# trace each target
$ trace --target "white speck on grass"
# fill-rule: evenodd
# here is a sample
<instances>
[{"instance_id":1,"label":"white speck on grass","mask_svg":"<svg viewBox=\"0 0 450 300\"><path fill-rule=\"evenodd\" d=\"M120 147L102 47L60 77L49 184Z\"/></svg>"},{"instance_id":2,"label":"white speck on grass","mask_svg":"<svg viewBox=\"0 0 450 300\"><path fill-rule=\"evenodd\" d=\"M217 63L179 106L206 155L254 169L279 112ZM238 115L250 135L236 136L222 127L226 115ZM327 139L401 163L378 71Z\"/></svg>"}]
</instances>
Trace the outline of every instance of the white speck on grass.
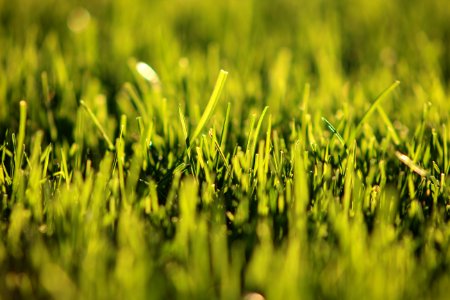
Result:
<instances>
[{"instance_id":1,"label":"white speck on grass","mask_svg":"<svg viewBox=\"0 0 450 300\"><path fill-rule=\"evenodd\" d=\"M70 30L76 33L78 33L86 29L90 22L91 18L89 11L81 7L80 7L71 11L71 12L68 17L67 21L67 25Z\"/></svg>"},{"instance_id":2,"label":"white speck on grass","mask_svg":"<svg viewBox=\"0 0 450 300\"><path fill-rule=\"evenodd\" d=\"M139 74L145 79L155 86L159 86L160 85L160 81L158 76L154 69L147 64L143 62L138 62L136 65L136 69Z\"/></svg>"},{"instance_id":3,"label":"white speck on grass","mask_svg":"<svg viewBox=\"0 0 450 300\"><path fill-rule=\"evenodd\" d=\"M242 299L247 300L265 300L264 296L258 293L253 292L245 294L244 298Z\"/></svg>"}]
</instances>

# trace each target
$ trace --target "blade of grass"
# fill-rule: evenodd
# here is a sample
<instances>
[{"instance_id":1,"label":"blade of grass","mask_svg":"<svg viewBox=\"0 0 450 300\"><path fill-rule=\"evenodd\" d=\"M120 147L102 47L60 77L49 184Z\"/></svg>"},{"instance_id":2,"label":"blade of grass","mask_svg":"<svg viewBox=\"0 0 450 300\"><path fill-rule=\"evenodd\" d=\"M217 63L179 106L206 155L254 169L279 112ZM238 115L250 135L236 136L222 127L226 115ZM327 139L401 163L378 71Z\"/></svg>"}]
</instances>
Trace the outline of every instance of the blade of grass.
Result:
<instances>
[{"instance_id":1,"label":"blade of grass","mask_svg":"<svg viewBox=\"0 0 450 300\"><path fill-rule=\"evenodd\" d=\"M187 127L185 118L181 108L181 106L179 106L179 113L180 121L182 126L183 134L185 139L186 147L189 148L190 144L188 132L188 128Z\"/></svg>"},{"instance_id":2,"label":"blade of grass","mask_svg":"<svg viewBox=\"0 0 450 300\"><path fill-rule=\"evenodd\" d=\"M353 140L354 136L358 133L361 127L366 121L378 106L381 102L388 95L399 86L400 82L400 81L397 80L386 89L378 96L364 115L361 120L356 127L356 128L353 135L352 134L351 140Z\"/></svg>"},{"instance_id":3,"label":"blade of grass","mask_svg":"<svg viewBox=\"0 0 450 300\"><path fill-rule=\"evenodd\" d=\"M302 105L302 120L301 129L302 137L305 141L306 140L307 130L307 126L308 120L307 115L308 117L308 107L310 95L310 84L308 83L306 84L305 84L303 96Z\"/></svg>"},{"instance_id":4,"label":"blade of grass","mask_svg":"<svg viewBox=\"0 0 450 300\"><path fill-rule=\"evenodd\" d=\"M293 145L294 157L293 173L294 177L293 192L294 199L293 207L291 211L290 221L293 231L302 234L306 231L306 216L307 208L309 200L309 188L307 172L305 168L305 163L303 159L303 155L304 147L301 141L298 141Z\"/></svg>"},{"instance_id":5,"label":"blade of grass","mask_svg":"<svg viewBox=\"0 0 450 300\"><path fill-rule=\"evenodd\" d=\"M345 213L348 214L349 212L352 208L352 199L355 195L352 196L353 187L354 183L355 171L355 167L354 162L355 164L356 145L356 141L354 140L349 153L346 166L344 184L344 188L343 205Z\"/></svg>"},{"instance_id":6,"label":"blade of grass","mask_svg":"<svg viewBox=\"0 0 450 300\"><path fill-rule=\"evenodd\" d=\"M205 179L208 184L212 184L212 179L210 173L206 164L203 157L203 153L200 147L196 147L197 157L200 166L203 170L205 175Z\"/></svg>"},{"instance_id":7,"label":"blade of grass","mask_svg":"<svg viewBox=\"0 0 450 300\"><path fill-rule=\"evenodd\" d=\"M21 167L23 153L23 149L25 137L26 124L27 114L27 105L26 101L22 100L21 102L20 100L20 115L19 132L17 140L17 149L15 159L15 174L18 174L18 172Z\"/></svg>"},{"instance_id":8,"label":"blade of grass","mask_svg":"<svg viewBox=\"0 0 450 300\"><path fill-rule=\"evenodd\" d=\"M42 72L41 77L42 87L45 100L45 105L47 113L47 121L50 128L50 135L53 142L57 139L57 134L58 134L55 121L53 112L51 109L51 99L49 87L48 78L47 72Z\"/></svg>"},{"instance_id":9,"label":"blade of grass","mask_svg":"<svg viewBox=\"0 0 450 300\"><path fill-rule=\"evenodd\" d=\"M117 158L118 170L118 174L120 193L121 197L123 201L122 202L125 207L128 207L129 203L127 202L127 198L125 185L124 166L125 159L124 144L122 139L121 137L116 139Z\"/></svg>"},{"instance_id":10,"label":"blade of grass","mask_svg":"<svg viewBox=\"0 0 450 300\"><path fill-rule=\"evenodd\" d=\"M20 172L22 164L24 153L24 146L26 126L27 112L27 102L23 100L19 103L20 107L19 131L19 133L15 145L16 145L15 152L14 172L13 177L13 190L12 201L14 204L17 195L19 194L20 188L21 175ZM14 135L13 140L14 142Z\"/></svg>"},{"instance_id":11,"label":"blade of grass","mask_svg":"<svg viewBox=\"0 0 450 300\"><path fill-rule=\"evenodd\" d=\"M148 116L147 111L143 103L134 87L129 83L124 83L124 88L130 98L138 111L138 112L143 119L146 124L147 122Z\"/></svg>"},{"instance_id":12,"label":"blade of grass","mask_svg":"<svg viewBox=\"0 0 450 300\"><path fill-rule=\"evenodd\" d=\"M252 114L250 124L248 136L247 141L246 149L246 153L250 153L251 145L253 134L253 132L256 120L256 114Z\"/></svg>"},{"instance_id":13,"label":"blade of grass","mask_svg":"<svg viewBox=\"0 0 450 300\"><path fill-rule=\"evenodd\" d=\"M61 171L66 182L68 189L70 185L70 180L69 173L68 169L66 156L65 152L63 148L60 149L61 155Z\"/></svg>"},{"instance_id":14,"label":"blade of grass","mask_svg":"<svg viewBox=\"0 0 450 300\"><path fill-rule=\"evenodd\" d=\"M445 123L442 127L443 131L442 133L443 141L443 148L444 166L444 172L448 173L449 171L448 155L447 134L447 129Z\"/></svg>"},{"instance_id":15,"label":"blade of grass","mask_svg":"<svg viewBox=\"0 0 450 300\"><path fill-rule=\"evenodd\" d=\"M218 142L213 133L213 132L212 128L209 132L209 135L210 137L213 141L216 149L219 153L220 156L224 162L225 165L227 169L229 169L229 165L227 160Z\"/></svg>"},{"instance_id":16,"label":"blade of grass","mask_svg":"<svg viewBox=\"0 0 450 300\"><path fill-rule=\"evenodd\" d=\"M377 106L377 109L382 119L386 125L388 129L391 134L393 140L396 145L399 145L400 143L400 139L392 123L387 115L381 106Z\"/></svg>"},{"instance_id":17,"label":"blade of grass","mask_svg":"<svg viewBox=\"0 0 450 300\"><path fill-rule=\"evenodd\" d=\"M251 166L253 166L256 147L257 142L260 129L265 115L269 107L267 106L266 106L261 114L260 118L259 119L255 130L253 134L252 141L252 143L250 151L251 151L250 154L252 157Z\"/></svg>"},{"instance_id":18,"label":"blade of grass","mask_svg":"<svg viewBox=\"0 0 450 300\"><path fill-rule=\"evenodd\" d=\"M270 114L269 116L267 132L266 133L265 149L264 164L264 173L267 175L269 169L269 165L271 148L271 135L272 119L272 115Z\"/></svg>"},{"instance_id":19,"label":"blade of grass","mask_svg":"<svg viewBox=\"0 0 450 300\"><path fill-rule=\"evenodd\" d=\"M52 151L52 144L48 145L42 154L40 158L41 163L43 163L42 173L42 177L43 179L47 177L48 166L49 164L50 155Z\"/></svg>"},{"instance_id":20,"label":"blade of grass","mask_svg":"<svg viewBox=\"0 0 450 300\"><path fill-rule=\"evenodd\" d=\"M439 187L441 184L432 174L431 172L422 168L415 163L411 158L404 154L398 151L395 151L395 154L399 160L407 166L414 172L422 177L424 177L431 181L435 186ZM413 183L409 183L411 192L409 193L414 194L414 185Z\"/></svg>"},{"instance_id":21,"label":"blade of grass","mask_svg":"<svg viewBox=\"0 0 450 300\"><path fill-rule=\"evenodd\" d=\"M324 117L322 117L322 121L326 124L328 128L338 139L345 148L347 148L346 144L343 138L332 124Z\"/></svg>"},{"instance_id":22,"label":"blade of grass","mask_svg":"<svg viewBox=\"0 0 450 300\"><path fill-rule=\"evenodd\" d=\"M6 187L5 185L6 181L3 171L3 167L0 163L0 192L6 194Z\"/></svg>"},{"instance_id":23,"label":"blade of grass","mask_svg":"<svg viewBox=\"0 0 450 300\"><path fill-rule=\"evenodd\" d=\"M220 146L221 148L225 146L226 140L228 133L229 118L230 114L231 106L230 101L227 106L227 109L224 123L222 128L220 142Z\"/></svg>"},{"instance_id":24,"label":"blade of grass","mask_svg":"<svg viewBox=\"0 0 450 300\"><path fill-rule=\"evenodd\" d=\"M430 173L413 162L413 160L406 155L398 151L396 151L395 154L399 160L407 166L413 171L419 175L423 177L428 177Z\"/></svg>"},{"instance_id":25,"label":"blade of grass","mask_svg":"<svg viewBox=\"0 0 450 300\"><path fill-rule=\"evenodd\" d=\"M203 129L210 118L219 99L226 81L228 75L228 71L220 70L220 72L214 88L213 92L205 109L190 139L191 142L195 141L195 140Z\"/></svg>"},{"instance_id":26,"label":"blade of grass","mask_svg":"<svg viewBox=\"0 0 450 300\"><path fill-rule=\"evenodd\" d=\"M95 115L92 111L82 99L80 102L80 104L87 112L98 129L102 135L108 145L108 147L110 151L114 151L115 148L111 141L107 135L103 127L98 120Z\"/></svg>"}]
</instances>

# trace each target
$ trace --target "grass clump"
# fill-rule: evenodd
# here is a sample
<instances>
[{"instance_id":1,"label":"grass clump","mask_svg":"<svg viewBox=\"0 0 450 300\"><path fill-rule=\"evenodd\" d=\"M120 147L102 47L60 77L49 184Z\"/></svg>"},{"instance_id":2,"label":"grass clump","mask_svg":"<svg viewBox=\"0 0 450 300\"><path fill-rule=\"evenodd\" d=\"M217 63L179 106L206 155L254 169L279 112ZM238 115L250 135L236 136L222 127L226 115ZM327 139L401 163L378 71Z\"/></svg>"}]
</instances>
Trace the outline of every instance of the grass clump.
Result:
<instances>
[{"instance_id":1,"label":"grass clump","mask_svg":"<svg viewBox=\"0 0 450 300\"><path fill-rule=\"evenodd\" d=\"M132 299L236 299L260 295L268 299L409 299L414 298L445 299L450 281L450 207L448 135L449 119L449 12L445 0L421 1L375 1L357 3L349 0L330 3L299 1L141 1L41 1L21 0L19 4L0 0L0 157L0 298Z\"/></svg>"}]
</instances>

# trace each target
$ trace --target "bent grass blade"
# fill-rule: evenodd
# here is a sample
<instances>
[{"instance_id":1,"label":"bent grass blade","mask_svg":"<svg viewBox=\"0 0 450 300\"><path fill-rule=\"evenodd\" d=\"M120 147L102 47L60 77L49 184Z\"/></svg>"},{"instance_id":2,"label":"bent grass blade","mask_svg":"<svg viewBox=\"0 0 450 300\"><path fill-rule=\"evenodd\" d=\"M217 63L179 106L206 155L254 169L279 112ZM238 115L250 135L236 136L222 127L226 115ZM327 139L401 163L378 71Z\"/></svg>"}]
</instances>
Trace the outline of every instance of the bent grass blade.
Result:
<instances>
[{"instance_id":1,"label":"bent grass blade","mask_svg":"<svg viewBox=\"0 0 450 300\"><path fill-rule=\"evenodd\" d=\"M217 104L225 84L228 75L228 71L220 70L220 72L214 88L213 92L205 109L190 139L193 143L203 129L210 118L211 117L215 107Z\"/></svg>"},{"instance_id":2,"label":"bent grass blade","mask_svg":"<svg viewBox=\"0 0 450 300\"><path fill-rule=\"evenodd\" d=\"M95 115L92 111L82 99L80 102L80 104L87 112L98 129L102 135L108 145L108 147L110 151L114 151L115 148L113 144L107 135L103 127L98 120Z\"/></svg>"}]
</instances>

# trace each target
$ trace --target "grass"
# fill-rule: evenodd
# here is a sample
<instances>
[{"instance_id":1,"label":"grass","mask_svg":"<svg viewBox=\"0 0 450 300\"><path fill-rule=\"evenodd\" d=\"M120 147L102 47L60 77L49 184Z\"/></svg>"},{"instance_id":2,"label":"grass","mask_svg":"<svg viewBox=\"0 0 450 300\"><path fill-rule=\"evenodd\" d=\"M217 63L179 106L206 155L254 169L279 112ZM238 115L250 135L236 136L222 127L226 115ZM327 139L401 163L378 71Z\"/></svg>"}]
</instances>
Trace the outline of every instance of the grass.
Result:
<instances>
[{"instance_id":1,"label":"grass","mask_svg":"<svg viewBox=\"0 0 450 300\"><path fill-rule=\"evenodd\" d=\"M450 280L450 266L449 95L450 70L449 15L446 0L408 1L239 1L174 0L170 1L64 1L0 0L0 217L0 299L114 299L241 299L258 293L269 299L446 299Z\"/></svg>"}]
</instances>

